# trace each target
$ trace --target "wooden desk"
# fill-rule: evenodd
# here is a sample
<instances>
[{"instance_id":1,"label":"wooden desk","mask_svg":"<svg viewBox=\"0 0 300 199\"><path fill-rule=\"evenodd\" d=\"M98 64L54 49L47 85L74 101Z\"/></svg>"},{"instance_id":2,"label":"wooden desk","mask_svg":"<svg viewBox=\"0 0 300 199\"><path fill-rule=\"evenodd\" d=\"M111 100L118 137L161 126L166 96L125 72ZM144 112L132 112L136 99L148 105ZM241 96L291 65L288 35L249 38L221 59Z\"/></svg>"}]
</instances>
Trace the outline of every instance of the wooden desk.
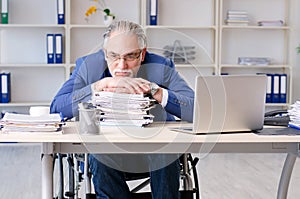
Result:
<instances>
[{"instance_id":1,"label":"wooden desk","mask_svg":"<svg viewBox=\"0 0 300 199\"><path fill-rule=\"evenodd\" d=\"M146 128L134 127L101 127L101 131L100 135L79 135L78 124L73 122L66 125L63 129L63 134L39 133L30 133L32 134L18 133L0 134L0 142L37 142L42 143L42 189L43 199L52 199L52 185L53 181L52 154L55 153L140 153L233 153L288 153L282 173L278 189L277 199L281 199L286 198L291 174L295 161L299 151L300 136L272 136L268 135L266 136L243 132L237 133L218 134L196 135L175 132L170 130L171 127L186 126L191 124L181 123L156 123Z\"/></svg>"}]
</instances>

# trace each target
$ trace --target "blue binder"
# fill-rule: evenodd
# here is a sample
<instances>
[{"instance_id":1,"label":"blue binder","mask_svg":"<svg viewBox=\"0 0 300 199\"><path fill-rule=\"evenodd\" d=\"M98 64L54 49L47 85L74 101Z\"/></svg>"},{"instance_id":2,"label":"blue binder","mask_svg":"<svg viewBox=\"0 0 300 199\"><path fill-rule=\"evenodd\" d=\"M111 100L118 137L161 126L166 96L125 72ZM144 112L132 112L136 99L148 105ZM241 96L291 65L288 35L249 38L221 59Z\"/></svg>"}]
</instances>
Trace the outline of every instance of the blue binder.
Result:
<instances>
[{"instance_id":1,"label":"blue binder","mask_svg":"<svg viewBox=\"0 0 300 199\"><path fill-rule=\"evenodd\" d=\"M55 44L55 63L62 63L63 61L63 49L62 34L55 34L54 37L55 35L55 40L54 38Z\"/></svg>"},{"instance_id":2,"label":"blue binder","mask_svg":"<svg viewBox=\"0 0 300 199\"><path fill-rule=\"evenodd\" d=\"M272 99L273 91L272 93L273 87L272 89L273 85L273 75L271 74L266 74L267 76L267 86L266 99L266 103L272 103Z\"/></svg>"},{"instance_id":3,"label":"blue binder","mask_svg":"<svg viewBox=\"0 0 300 199\"><path fill-rule=\"evenodd\" d=\"M10 83L10 73L2 73L0 74L1 80L1 103L9 103L10 101L11 96Z\"/></svg>"},{"instance_id":4,"label":"blue binder","mask_svg":"<svg viewBox=\"0 0 300 199\"><path fill-rule=\"evenodd\" d=\"M280 75L278 74L274 74L273 77L273 95L272 102L274 103L278 103L280 102L279 98L280 100Z\"/></svg>"},{"instance_id":5,"label":"blue binder","mask_svg":"<svg viewBox=\"0 0 300 199\"><path fill-rule=\"evenodd\" d=\"M150 21L150 25L157 25L157 0L150 0L150 8L149 13Z\"/></svg>"},{"instance_id":6,"label":"blue binder","mask_svg":"<svg viewBox=\"0 0 300 199\"><path fill-rule=\"evenodd\" d=\"M65 24L65 0L57 0L57 10L58 24Z\"/></svg>"},{"instance_id":7,"label":"blue binder","mask_svg":"<svg viewBox=\"0 0 300 199\"><path fill-rule=\"evenodd\" d=\"M47 61L48 65L50 63L54 63L54 34L47 34L46 43L47 41Z\"/></svg>"},{"instance_id":8,"label":"blue binder","mask_svg":"<svg viewBox=\"0 0 300 199\"><path fill-rule=\"evenodd\" d=\"M279 102L282 103L286 103L287 101L286 97L287 85L287 74L280 74L280 97Z\"/></svg>"}]
</instances>

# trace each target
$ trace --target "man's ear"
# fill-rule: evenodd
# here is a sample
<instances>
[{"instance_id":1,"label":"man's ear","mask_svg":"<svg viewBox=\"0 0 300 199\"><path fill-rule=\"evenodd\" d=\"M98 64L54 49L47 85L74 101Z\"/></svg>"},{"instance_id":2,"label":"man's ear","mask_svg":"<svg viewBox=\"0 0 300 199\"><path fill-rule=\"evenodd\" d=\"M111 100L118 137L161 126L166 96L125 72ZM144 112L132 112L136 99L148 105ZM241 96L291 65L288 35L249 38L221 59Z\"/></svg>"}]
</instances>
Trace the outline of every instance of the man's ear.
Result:
<instances>
[{"instance_id":1,"label":"man's ear","mask_svg":"<svg viewBox=\"0 0 300 199\"><path fill-rule=\"evenodd\" d=\"M142 60L141 61L143 62L146 54L146 50L148 49L144 48L142 51Z\"/></svg>"},{"instance_id":2,"label":"man's ear","mask_svg":"<svg viewBox=\"0 0 300 199\"><path fill-rule=\"evenodd\" d=\"M107 60L107 54L105 53L107 53L106 49L103 49L104 54L104 58L106 62Z\"/></svg>"}]
</instances>

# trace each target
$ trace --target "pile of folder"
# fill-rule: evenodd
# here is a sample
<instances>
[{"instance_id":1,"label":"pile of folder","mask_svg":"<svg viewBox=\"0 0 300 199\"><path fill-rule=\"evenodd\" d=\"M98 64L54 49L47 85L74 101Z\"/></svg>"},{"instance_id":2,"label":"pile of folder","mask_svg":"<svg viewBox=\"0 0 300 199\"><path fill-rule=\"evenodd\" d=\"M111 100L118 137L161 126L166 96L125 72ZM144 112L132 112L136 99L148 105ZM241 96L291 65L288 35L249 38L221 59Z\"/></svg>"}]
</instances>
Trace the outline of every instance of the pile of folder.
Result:
<instances>
[{"instance_id":1,"label":"pile of folder","mask_svg":"<svg viewBox=\"0 0 300 199\"><path fill-rule=\"evenodd\" d=\"M47 62L48 64L59 63L63 63L63 35L59 33L60 34L54 34L50 33L52 34L47 34L47 41L46 39L47 45Z\"/></svg>"},{"instance_id":2,"label":"pile of folder","mask_svg":"<svg viewBox=\"0 0 300 199\"><path fill-rule=\"evenodd\" d=\"M260 21L256 22L258 23L258 26L282 26L284 25L284 21L282 20L262 20L264 21Z\"/></svg>"},{"instance_id":3,"label":"pile of folder","mask_svg":"<svg viewBox=\"0 0 300 199\"><path fill-rule=\"evenodd\" d=\"M271 64L271 59L266 57L238 57L238 64L242 65L246 65L251 66L251 65L262 66L266 66Z\"/></svg>"},{"instance_id":4,"label":"pile of folder","mask_svg":"<svg viewBox=\"0 0 300 199\"><path fill-rule=\"evenodd\" d=\"M287 74L268 74L270 73L266 74L268 79L267 88L266 99L266 103L286 103L287 101Z\"/></svg>"},{"instance_id":5,"label":"pile of folder","mask_svg":"<svg viewBox=\"0 0 300 199\"><path fill-rule=\"evenodd\" d=\"M291 109L289 111L288 109L288 114L290 118L289 126L300 130L300 101L296 101L295 103L291 105Z\"/></svg>"},{"instance_id":6,"label":"pile of folder","mask_svg":"<svg viewBox=\"0 0 300 199\"><path fill-rule=\"evenodd\" d=\"M92 98L92 103L96 108L98 110L97 114L100 114L96 117L100 119L100 125L126 126L145 126L151 124L153 121L154 115L149 114L149 110L155 106L155 100L148 97L142 94L128 94L108 92L96 92Z\"/></svg>"},{"instance_id":7,"label":"pile of folder","mask_svg":"<svg viewBox=\"0 0 300 199\"><path fill-rule=\"evenodd\" d=\"M57 132L61 132L61 128L64 123L60 121L62 121L60 114L51 114L39 116L33 116L26 114L21 114L11 113L7 112L1 120L0 123L2 127L2 132Z\"/></svg>"},{"instance_id":8,"label":"pile of folder","mask_svg":"<svg viewBox=\"0 0 300 199\"><path fill-rule=\"evenodd\" d=\"M227 25L242 26L247 26L249 23L248 13L246 11L242 10L228 10L227 12L227 16L225 20L225 24Z\"/></svg>"}]
</instances>

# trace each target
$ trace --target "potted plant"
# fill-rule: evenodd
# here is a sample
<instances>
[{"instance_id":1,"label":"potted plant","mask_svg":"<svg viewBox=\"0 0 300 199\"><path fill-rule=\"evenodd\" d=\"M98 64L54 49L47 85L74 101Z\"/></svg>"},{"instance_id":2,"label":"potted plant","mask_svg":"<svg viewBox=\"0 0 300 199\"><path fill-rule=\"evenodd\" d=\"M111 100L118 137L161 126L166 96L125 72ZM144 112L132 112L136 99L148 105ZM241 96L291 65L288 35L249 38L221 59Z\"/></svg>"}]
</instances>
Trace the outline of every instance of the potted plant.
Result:
<instances>
[{"instance_id":1,"label":"potted plant","mask_svg":"<svg viewBox=\"0 0 300 199\"><path fill-rule=\"evenodd\" d=\"M298 47L296 47L296 49L298 54L300 54L300 43Z\"/></svg>"},{"instance_id":2,"label":"potted plant","mask_svg":"<svg viewBox=\"0 0 300 199\"><path fill-rule=\"evenodd\" d=\"M108 26L109 25L110 25L115 18L115 15L110 13L110 9L107 8L102 11L105 13L104 18L104 24Z\"/></svg>"},{"instance_id":3,"label":"potted plant","mask_svg":"<svg viewBox=\"0 0 300 199\"><path fill-rule=\"evenodd\" d=\"M85 14L87 23L89 20L89 16L90 16L94 13L102 11L102 12L104 15L104 21L103 21L106 26L110 25L115 18L115 15L111 13L110 9L107 6L105 2L105 0L91 0L89 1L97 2L97 5L93 5L88 8Z\"/></svg>"}]
</instances>

